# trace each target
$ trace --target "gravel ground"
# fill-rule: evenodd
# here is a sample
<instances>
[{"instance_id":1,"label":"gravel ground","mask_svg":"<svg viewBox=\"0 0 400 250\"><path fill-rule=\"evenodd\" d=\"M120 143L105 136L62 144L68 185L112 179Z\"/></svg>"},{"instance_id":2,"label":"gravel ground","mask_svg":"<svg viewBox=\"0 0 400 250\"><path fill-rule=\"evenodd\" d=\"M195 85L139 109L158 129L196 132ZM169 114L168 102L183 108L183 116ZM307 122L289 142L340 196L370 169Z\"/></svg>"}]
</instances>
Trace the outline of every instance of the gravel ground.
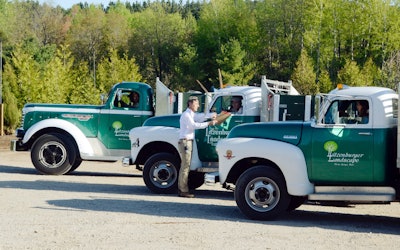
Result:
<instances>
[{"instance_id":1,"label":"gravel ground","mask_svg":"<svg viewBox=\"0 0 400 250\"><path fill-rule=\"evenodd\" d=\"M387 205L362 205L343 207L321 206L306 204L276 221L265 222L248 220L240 212L233 199L233 193L216 186L203 186L196 190L194 199L181 198L174 195L157 195L150 193L144 184L140 172L131 167L123 168L120 162L112 163L85 162L72 175L58 176L39 175L31 164L29 152L11 152L6 148L0 146L0 249L179 249L357 249L397 249L400 245L400 203L394 203Z\"/></svg>"}]
</instances>

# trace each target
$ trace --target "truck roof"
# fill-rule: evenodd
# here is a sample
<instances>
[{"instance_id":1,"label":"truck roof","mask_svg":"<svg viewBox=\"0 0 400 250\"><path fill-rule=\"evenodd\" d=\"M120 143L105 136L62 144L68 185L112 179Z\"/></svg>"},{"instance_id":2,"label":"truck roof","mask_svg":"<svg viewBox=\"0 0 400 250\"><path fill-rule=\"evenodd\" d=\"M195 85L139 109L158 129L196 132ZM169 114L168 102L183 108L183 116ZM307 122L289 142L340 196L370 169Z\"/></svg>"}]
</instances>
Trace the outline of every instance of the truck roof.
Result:
<instances>
[{"instance_id":1,"label":"truck roof","mask_svg":"<svg viewBox=\"0 0 400 250\"><path fill-rule=\"evenodd\" d=\"M219 89L215 90L215 93L224 93L228 94L237 93L241 93L245 94L255 92L259 92L260 94L260 87L248 86L229 86L231 87L222 88L224 89Z\"/></svg>"},{"instance_id":2,"label":"truck roof","mask_svg":"<svg viewBox=\"0 0 400 250\"><path fill-rule=\"evenodd\" d=\"M343 89L337 88L333 90L328 94L339 95L344 95L356 97L357 96L364 96L375 97L387 94L395 94L397 93L393 90L388 88L380 87L375 87L371 86L365 87L349 87L345 86L347 87L341 88Z\"/></svg>"}]
</instances>

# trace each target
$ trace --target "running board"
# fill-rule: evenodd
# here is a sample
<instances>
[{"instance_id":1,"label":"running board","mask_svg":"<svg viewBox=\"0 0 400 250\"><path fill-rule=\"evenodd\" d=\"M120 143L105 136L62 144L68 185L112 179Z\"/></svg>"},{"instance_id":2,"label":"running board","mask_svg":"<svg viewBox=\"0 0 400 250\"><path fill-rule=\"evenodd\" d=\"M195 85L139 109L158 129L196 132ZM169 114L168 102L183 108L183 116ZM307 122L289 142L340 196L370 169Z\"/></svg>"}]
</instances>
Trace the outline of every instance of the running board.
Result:
<instances>
[{"instance_id":1,"label":"running board","mask_svg":"<svg viewBox=\"0 0 400 250\"><path fill-rule=\"evenodd\" d=\"M385 202L394 201L396 198L396 193L394 188L390 187L356 186L315 186L315 193L308 195L308 200L323 201L343 201L366 202L375 202L373 201L381 202Z\"/></svg>"}]
</instances>

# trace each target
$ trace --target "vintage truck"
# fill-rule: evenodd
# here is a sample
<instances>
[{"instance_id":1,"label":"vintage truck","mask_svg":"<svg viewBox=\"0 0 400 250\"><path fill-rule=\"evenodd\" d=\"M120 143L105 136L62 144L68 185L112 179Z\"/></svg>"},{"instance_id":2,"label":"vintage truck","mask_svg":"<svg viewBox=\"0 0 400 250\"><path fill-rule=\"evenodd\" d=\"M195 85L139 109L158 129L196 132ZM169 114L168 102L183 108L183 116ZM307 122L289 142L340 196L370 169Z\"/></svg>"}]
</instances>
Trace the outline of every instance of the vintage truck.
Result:
<instances>
[{"instance_id":1,"label":"vintage truck","mask_svg":"<svg viewBox=\"0 0 400 250\"><path fill-rule=\"evenodd\" d=\"M232 128L241 124L277 120L308 120L311 116L311 110L303 107L310 107L311 97L300 96L290 82L269 81L264 75L261 80L261 87L253 86L230 87L217 90L212 94L210 102L205 101L206 107L203 112L215 112L220 114L230 110L231 102L233 98L242 100L242 113L232 113L220 124L196 131L193 146L191 169L189 176L189 188L194 189L200 187L204 182L205 173L218 174L218 156L215 150L215 145L220 139L225 138ZM165 116L158 116L150 118L140 127L133 128L129 135L131 142L131 157L123 162L130 164L135 164L137 168L143 170L143 178L146 185L150 190L156 193L166 193L177 192L177 182L181 159L178 148L179 122L180 114Z\"/></svg>"},{"instance_id":2,"label":"vintage truck","mask_svg":"<svg viewBox=\"0 0 400 250\"><path fill-rule=\"evenodd\" d=\"M233 188L236 202L242 213L251 219L270 220L299 207L307 200L316 203L325 203L338 202L347 204L368 203L386 204L400 199L399 163L398 104L398 94L390 89L379 87L348 87L340 85L328 95L316 95L315 116L311 121L246 124L233 128L227 138L219 141L216 148L219 156L219 181L226 186ZM365 113L358 107L363 103Z\"/></svg>"},{"instance_id":3,"label":"vintage truck","mask_svg":"<svg viewBox=\"0 0 400 250\"><path fill-rule=\"evenodd\" d=\"M81 165L82 160L99 161L116 161L129 156L131 146L128 134L133 127L141 126L146 119L155 115L153 90L148 84L137 82L121 82L113 86L106 97L103 105L42 104L28 104L24 105L21 127L16 130L17 139L11 142L11 150L18 151L30 150L33 165L41 174L59 175L72 172ZM155 113L162 114L168 114L179 111L178 107L173 105L169 90L157 79L156 90L160 97L156 102L159 107Z\"/></svg>"}]
</instances>

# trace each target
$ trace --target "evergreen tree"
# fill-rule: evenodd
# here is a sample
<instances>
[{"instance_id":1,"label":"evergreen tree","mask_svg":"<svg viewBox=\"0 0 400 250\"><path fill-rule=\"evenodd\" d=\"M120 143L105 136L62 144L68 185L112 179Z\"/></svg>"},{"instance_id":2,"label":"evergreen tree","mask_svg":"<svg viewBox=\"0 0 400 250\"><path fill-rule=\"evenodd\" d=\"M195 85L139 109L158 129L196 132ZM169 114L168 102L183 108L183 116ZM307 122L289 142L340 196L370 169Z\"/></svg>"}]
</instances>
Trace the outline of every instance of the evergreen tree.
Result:
<instances>
[{"instance_id":1,"label":"evergreen tree","mask_svg":"<svg viewBox=\"0 0 400 250\"><path fill-rule=\"evenodd\" d=\"M316 78L315 74L313 70L313 64L311 59L308 55L306 51L303 49L300 56L299 60L297 62L291 78L293 82L293 86L302 94L308 95L309 94L314 94L319 93L319 86L316 82Z\"/></svg>"},{"instance_id":2,"label":"evergreen tree","mask_svg":"<svg viewBox=\"0 0 400 250\"><path fill-rule=\"evenodd\" d=\"M109 58L104 58L99 64L97 78L98 76L99 90L103 93L107 91L116 83L124 81L134 81L139 82L143 80L141 75L139 71L139 66L135 62L134 58L129 59L126 54L120 59L115 49L110 49L110 54Z\"/></svg>"},{"instance_id":3,"label":"evergreen tree","mask_svg":"<svg viewBox=\"0 0 400 250\"><path fill-rule=\"evenodd\" d=\"M216 60L218 65L221 70L224 84L235 85L248 85L251 80L254 76L254 64L246 64L245 62L246 52L241 49L240 43L236 39L232 39L225 44L221 46L220 54L219 52Z\"/></svg>"}]
</instances>

